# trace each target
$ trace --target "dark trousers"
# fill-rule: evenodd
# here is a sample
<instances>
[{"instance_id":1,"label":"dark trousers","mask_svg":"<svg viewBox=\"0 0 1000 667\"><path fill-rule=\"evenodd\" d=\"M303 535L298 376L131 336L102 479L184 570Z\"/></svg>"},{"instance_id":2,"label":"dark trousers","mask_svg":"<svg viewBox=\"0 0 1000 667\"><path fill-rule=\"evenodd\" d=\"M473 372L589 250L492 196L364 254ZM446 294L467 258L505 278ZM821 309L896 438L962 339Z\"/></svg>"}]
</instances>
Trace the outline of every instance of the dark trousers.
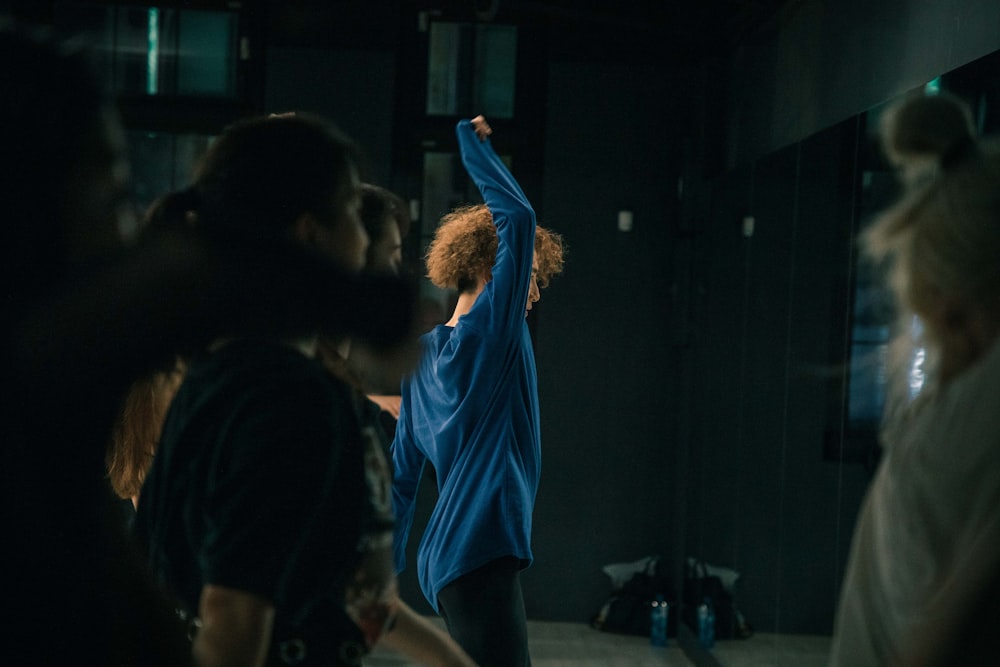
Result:
<instances>
[{"instance_id":1,"label":"dark trousers","mask_svg":"<svg viewBox=\"0 0 1000 667\"><path fill-rule=\"evenodd\" d=\"M526 618L519 576L520 564L518 559L510 557L498 559L460 577L443 588L438 595L439 611L452 638L482 667L530 667L531 663L528 648Z\"/></svg>"}]
</instances>

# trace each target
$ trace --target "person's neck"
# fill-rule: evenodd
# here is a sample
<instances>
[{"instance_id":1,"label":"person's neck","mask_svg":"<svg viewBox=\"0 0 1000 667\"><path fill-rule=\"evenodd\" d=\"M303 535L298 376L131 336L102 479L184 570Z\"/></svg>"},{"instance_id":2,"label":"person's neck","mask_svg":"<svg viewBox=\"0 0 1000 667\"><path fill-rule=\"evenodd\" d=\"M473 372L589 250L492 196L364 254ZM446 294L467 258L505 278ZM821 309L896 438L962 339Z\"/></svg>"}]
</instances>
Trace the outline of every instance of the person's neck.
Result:
<instances>
[{"instance_id":1,"label":"person's neck","mask_svg":"<svg viewBox=\"0 0 1000 667\"><path fill-rule=\"evenodd\" d=\"M460 317L468 313L471 309L479 293L474 294L470 293L464 293L459 295L456 306L450 319L446 322L446 326L452 327L456 326Z\"/></svg>"},{"instance_id":2,"label":"person's neck","mask_svg":"<svg viewBox=\"0 0 1000 667\"><path fill-rule=\"evenodd\" d=\"M466 292L459 294L455 309L450 319L445 326L454 327L457 325L459 318L469 312L482 292L485 285L485 281L481 281L475 290L471 292Z\"/></svg>"}]
</instances>

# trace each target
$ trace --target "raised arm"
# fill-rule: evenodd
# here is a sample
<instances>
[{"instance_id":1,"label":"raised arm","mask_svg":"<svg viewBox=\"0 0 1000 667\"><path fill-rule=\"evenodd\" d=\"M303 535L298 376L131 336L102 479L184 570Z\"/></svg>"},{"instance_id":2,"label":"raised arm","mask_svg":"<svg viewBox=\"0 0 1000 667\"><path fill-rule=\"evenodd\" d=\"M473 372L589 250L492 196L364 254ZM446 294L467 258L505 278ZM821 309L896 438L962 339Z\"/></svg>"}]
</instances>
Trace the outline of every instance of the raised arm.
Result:
<instances>
[{"instance_id":1,"label":"raised arm","mask_svg":"<svg viewBox=\"0 0 1000 667\"><path fill-rule=\"evenodd\" d=\"M470 313L475 318L488 321L486 326L500 334L519 335L522 330L532 267L535 233L535 214L527 198L506 166L493 149L488 136L493 132L481 115L474 119L460 121L456 127L463 163L469 175L477 186L490 212L497 229L498 247L492 277L484 291L486 298L479 301Z\"/></svg>"},{"instance_id":2,"label":"raised arm","mask_svg":"<svg viewBox=\"0 0 1000 667\"><path fill-rule=\"evenodd\" d=\"M527 198L505 164L495 152L489 138L494 133L484 116L480 115L472 119L459 121L456 128L464 166L492 211L496 212L491 204L495 204L502 210L506 199L515 208L531 208Z\"/></svg>"}]
</instances>

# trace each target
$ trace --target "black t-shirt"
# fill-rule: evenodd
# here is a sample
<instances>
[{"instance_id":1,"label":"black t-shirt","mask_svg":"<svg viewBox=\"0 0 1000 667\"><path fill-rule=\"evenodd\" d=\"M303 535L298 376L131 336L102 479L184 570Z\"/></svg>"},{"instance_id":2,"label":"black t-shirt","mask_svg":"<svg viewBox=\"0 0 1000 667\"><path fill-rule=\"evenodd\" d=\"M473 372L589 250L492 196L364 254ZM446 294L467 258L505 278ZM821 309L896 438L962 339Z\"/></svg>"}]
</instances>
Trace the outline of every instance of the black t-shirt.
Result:
<instances>
[{"instance_id":1,"label":"black t-shirt","mask_svg":"<svg viewBox=\"0 0 1000 667\"><path fill-rule=\"evenodd\" d=\"M253 593L272 601L276 610L275 639L310 634L311 628L344 633L344 641L371 643L377 631L365 627L365 617L382 618L376 607L385 600L394 583L390 560L392 521L386 478L388 469L371 434L360 426L351 389L292 347L274 342L236 341L192 363L171 406L154 463L142 491L136 523L137 535L147 546L154 569L189 614L196 614L202 586L208 583ZM344 601L352 619L366 631L362 634L348 619Z\"/></svg>"}]
</instances>

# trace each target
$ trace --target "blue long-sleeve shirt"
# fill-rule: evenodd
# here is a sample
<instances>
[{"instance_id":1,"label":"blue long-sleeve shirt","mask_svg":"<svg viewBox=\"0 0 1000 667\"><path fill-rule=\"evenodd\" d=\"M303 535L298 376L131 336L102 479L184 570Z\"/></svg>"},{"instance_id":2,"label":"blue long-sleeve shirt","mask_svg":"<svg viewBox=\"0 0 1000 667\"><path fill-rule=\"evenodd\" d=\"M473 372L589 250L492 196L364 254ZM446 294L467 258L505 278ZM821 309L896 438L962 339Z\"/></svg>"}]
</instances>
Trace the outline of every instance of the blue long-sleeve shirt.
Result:
<instances>
[{"instance_id":1,"label":"blue long-sleeve shirt","mask_svg":"<svg viewBox=\"0 0 1000 667\"><path fill-rule=\"evenodd\" d=\"M534 248L536 216L522 190L487 141L480 141L470 121L460 121L456 128L463 162L491 212L498 236L498 248L492 276L468 313L462 316L455 327L440 325L423 336L424 353L416 372L403 382L401 411L393 444L393 507L397 520L395 559L397 571L405 567L405 548L413 518L418 485L425 462L430 461L437 474L438 499L418 549L418 576L423 592L436 611L438 593L446 584L498 557L515 556L525 568L532 560L530 541L532 512L540 474L540 438L536 367L531 340L525 320Z\"/></svg>"}]
</instances>

